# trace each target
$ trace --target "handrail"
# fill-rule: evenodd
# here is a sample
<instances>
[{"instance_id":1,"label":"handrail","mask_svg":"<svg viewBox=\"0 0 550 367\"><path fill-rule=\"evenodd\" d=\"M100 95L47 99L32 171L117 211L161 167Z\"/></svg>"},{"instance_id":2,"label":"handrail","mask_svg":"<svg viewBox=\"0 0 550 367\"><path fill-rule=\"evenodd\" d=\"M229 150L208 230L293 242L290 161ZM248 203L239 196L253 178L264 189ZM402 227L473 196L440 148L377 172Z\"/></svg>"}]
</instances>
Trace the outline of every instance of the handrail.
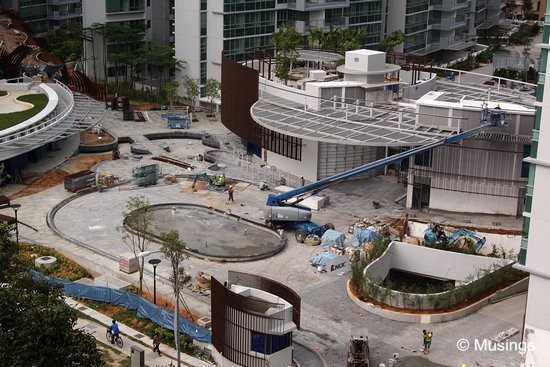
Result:
<instances>
[{"instance_id":1,"label":"handrail","mask_svg":"<svg viewBox=\"0 0 550 367\"><path fill-rule=\"evenodd\" d=\"M503 80L507 83L515 83L520 85L524 85L532 87L536 87L538 85L531 83L529 83L518 80L501 77L479 73L461 70L456 69L433 66L432 65L432 69L434 69L456 73L458 73L458 79L455 75L455 80L457 80L458 84L462 84L461 79L462 74L470 75L479 76L483 77L485 81L485 79L497 79L497 90L500 90L501 85Z\"/></svg>"},{"instance_id":2,"label":"handrail","mask_svg":"<svg viewBox=\"0 0 550 367\"><path fill-rule=\"evenodd\" d=\"M61 88L62 92L66 92L63 96L60 90L56 91L60 97L66 97L62 100L69 101L67 107L55 116L46 120L40 120L33 124L26 126L22 129L7 135L0 135L0 145L9 144L31 137L44 132L45 129L54 127L63 121L72 111L74 107L74 98L70 89L62 83L56 80L55 84Z\"/></svg>"}]
</instances>

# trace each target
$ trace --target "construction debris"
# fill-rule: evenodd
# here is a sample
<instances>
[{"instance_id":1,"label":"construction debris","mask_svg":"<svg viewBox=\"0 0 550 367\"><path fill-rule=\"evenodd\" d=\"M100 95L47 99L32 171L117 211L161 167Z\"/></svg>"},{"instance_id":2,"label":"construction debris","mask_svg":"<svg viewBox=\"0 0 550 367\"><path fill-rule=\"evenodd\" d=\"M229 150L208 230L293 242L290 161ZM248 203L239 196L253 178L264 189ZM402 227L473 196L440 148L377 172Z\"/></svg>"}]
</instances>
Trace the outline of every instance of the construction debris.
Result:
<instances>
[{"instance_id":1,"label":"construction debris","mask_svg":"<svg viewBox=\"0 0 550 367\"><path fill-rule=\"evenodd\" d=\"M211 276L203 272L199 271L196 275L194 281L190 284L188 284L188 286L192 291L206 296L210 295L211 289Z\"/></svg>"},{"instance_id":2,"label":"construction debris","mask_svg":"<svg viewBox=\"0 0 550 367\"><path fill-rule=\"evenodd\" d=\"M158 161L172 164L179 167L184 168L187 170L194 170L195 168L196 167L184 161L174 158L162 155L158 156L156 156L151 159L156 160Z\"/></svg>"},{"instance_id":3,"label":"construction debris","mask_svg":"<svg viewBox=\"0 0 550 367\"><path fill-rule=\"evenodd\" d=\"M97 179L97 183L99 187L111 188L115 186L119 179L117 175L106 173L99 173Z\"/></svg>"},{"instance_id":4,"label":"construction debris","mask_svg":"<svg viewBox=\"0 0 550 367\"><path fill-rule=\"evenodd\" d=\"M494 343L499 343L504 341L508 339L519 332L519 329L512 327L503 332L501 332L496 336L489 339Z\"/></svg>"},{"instance_id":5,"label":"construction debris","mask_svg":"<svg viewBox=\"0 0 550 367\"><path fill-rule=\"evenodd\" d=\"M85 189L88 189L95 185L96 181L96 176L95 172L89 170L85 170L66 176L64 179L64 188L69 191L75 193Z\"/></svg>"}]
</instances>

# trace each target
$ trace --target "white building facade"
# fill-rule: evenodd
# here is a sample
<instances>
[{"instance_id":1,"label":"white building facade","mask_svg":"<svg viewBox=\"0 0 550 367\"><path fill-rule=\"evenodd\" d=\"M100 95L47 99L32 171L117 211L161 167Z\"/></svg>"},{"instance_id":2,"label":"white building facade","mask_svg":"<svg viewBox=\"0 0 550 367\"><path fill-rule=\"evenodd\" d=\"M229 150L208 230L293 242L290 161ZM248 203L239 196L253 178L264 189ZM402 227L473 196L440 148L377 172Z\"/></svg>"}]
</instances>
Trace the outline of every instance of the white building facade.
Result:
<instances>
[{"instance_id":1,"label":"white building facade","mask_svg":"<svg viewBox=\"0 0 550 367\"><path fill-rule=\"evenodd\" d=\"M550 264L548 260L550 255L550 248L548 244L548 228L550 224L550 215L548 209L550 198L547 186L550 181L550 135L548 131L548 124L543 123L549 119L550 111L550 94L545 90L545 86L550 84L550 75L547 62L550 45L550 19L548 14L550 10L547 5L543 36L543 43L538 45L541 49L541 68L539 72L537 95L535 124L533 130L533 147L529 157L525 159L530 165L529 178L525 202L523 234L518 268L530 273L529 285L523 333L523 340L528 347L527 352L522 357L521 367L542 367L550 364L550 315L547 310L548 296L550 292Z\"/></svg>"}]
</instances>

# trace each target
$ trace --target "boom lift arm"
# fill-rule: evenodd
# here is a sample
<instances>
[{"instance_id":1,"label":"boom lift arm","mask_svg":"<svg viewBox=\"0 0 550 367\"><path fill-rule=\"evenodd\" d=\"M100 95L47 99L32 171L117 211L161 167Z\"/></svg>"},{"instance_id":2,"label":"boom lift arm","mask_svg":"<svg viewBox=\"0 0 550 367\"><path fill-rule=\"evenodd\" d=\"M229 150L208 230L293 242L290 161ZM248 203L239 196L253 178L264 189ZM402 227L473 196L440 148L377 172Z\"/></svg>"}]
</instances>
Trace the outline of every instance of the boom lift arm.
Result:
<instances>
[{"instance_id":1,"label":"boom lift arm","mask_svg":"<svg viewBox=\"0 0 550 367\"><path fill-rule=\"evenodd\" d=\"M456 142L476 135L482 131L490 127L506 125L505 118L505 112L499 109L489 109L485 107L482 113L481 125L473 129L456 134L432 143L414 148L404 152L387 157L381 159L334 175L280 194L269 194L264 209L264 216L267 222L303 222L311 220L311 209L297 204L305 198L304 194L314 195L331 185L364 173L381 168L393 163L399 162L404 159L433 149L437 147ZM289 202L292 199L296 200Z\"/></svg>"}]
</instances>

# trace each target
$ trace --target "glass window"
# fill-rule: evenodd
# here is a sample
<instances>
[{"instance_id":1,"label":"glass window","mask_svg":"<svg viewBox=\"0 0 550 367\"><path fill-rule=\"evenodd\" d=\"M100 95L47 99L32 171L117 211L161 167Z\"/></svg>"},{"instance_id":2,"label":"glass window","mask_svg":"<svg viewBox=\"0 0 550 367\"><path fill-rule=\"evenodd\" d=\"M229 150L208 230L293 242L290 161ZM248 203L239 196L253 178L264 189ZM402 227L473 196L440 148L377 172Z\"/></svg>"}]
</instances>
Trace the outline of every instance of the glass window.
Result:
<instances>
[{"instance_id":1,"label":"glass window","mask_svg":"<svg viewBox=\"0 0 550 367\"><path fill-rule=\"evenodd\" d=\"M144 10L145 6L144 0L106 0L106 13L122 12L137 11Z\"/></svg>"},{"instance_id":2,"label":"glass window","mask_svg":"<svg viewBox=\"0 0 550 367\"><path fill-rule=\"evenodd\" d=\"M416 13L419 12L428 10L429 4L429 0L407 0L406 14Z\"/></svg>"}]
</instances>

